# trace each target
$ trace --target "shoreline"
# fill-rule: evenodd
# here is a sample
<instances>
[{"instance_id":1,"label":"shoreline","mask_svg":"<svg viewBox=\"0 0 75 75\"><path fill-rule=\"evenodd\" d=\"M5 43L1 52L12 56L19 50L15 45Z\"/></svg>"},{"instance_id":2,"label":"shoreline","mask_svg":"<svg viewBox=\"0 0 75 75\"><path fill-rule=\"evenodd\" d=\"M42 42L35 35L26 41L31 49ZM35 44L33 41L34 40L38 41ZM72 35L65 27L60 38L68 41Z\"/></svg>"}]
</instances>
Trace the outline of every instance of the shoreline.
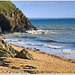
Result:
<instances>
[{"instance_id":1,"label":"shoreline","mask_svg":"<svg viewBox=\"0 0 75 75\"><path fill-rule=\"evenodd\" d=\"M53 40L53 39L39 40L39 41L38 40L33 40L33 38L35 38L35 36L33 36L31 37L29 36L30 34L29 35L26 35L26 34L28 34L28 33L20 33L20 32L19 33L14 33L12 34L10 33L10 34L7 34L5 35L3 34L3 39L4 39L4 41L6 41L7 43L12 43L12 44L19 45L20 47L26 47L26 48L30 48L30 49L38 49L42 51L47 52L47 53L52 53L52 54L61 55L64 56L65 58L75 59L75 56L74 56L75 52L74 49L71 49L74 48L74 46L72 47L70 46L70 47L68 46L69 43L68 44L65 44L66 42L64 42L64 45L63 42L60 42L56 40ZM8 38L8 36L15 36L15 39L14 38ZM24 42L24 38L26 38L26 40L25 40L26 42ZM28 41L29 39L31 39L31 41ZM35 43L36 41L38 41L38 43ZM24 35L26 35L25 37ZM5 38L6 36L7 38ZM45 48L47 48L47 50ZM73 44L70 44L73 45ZM22 37L24 37L22 38ZM30 38L28 39L28 38ZM20 40L20 39L22 39ZM59 45L59 44L61 44ZM53 49L51 50L51 49ZM57 42L57 43L56 42ZM56 44L55 44L56 43ZM25 44L26 44L26 45ZM43 46L43 47L42 47ZM57 51L58 50L58 51Z\"/></svg>"},{"instance_id":2,"label":"shoreline","mask_svg":"<svg viewBox=\"0 0 75 75\"><path fill-rule=\"evenodd\" d=\"M9 45L13 47L15 49L19 51L22 51L20 50L25 49L33 55L35 59L33 60L24 59L20 58L14 58L0 57L0 74L6 73L7 75L7 73L10 74L16 74L14 73L21 74L75 74L75 59L64 58L64 57L60 55L52 54L40 51L41 50L32 49L21 47L17 46L19 45L10 44L9 42Z\"/></svg>"},{"instance_id":3,"label":"shoreline","mask_svg":"<svg viewBox=\"0 0 75 75\"><path fill-rule=\"evenodd\" d=\"M37 49L33 49L22 47L20 47L20 46L9 43L7 43L11 45L9 46L12 46L15 50L14 46L24 49L29 50L27 51L39 52L42 54L45 54L50 56L56 58L60 59L64 61L75 63L75 59L67 58L61 55L54 54L50 53L47 53ZM20 51L22 50L17 50Z\"/></svg>"}]
</instances>

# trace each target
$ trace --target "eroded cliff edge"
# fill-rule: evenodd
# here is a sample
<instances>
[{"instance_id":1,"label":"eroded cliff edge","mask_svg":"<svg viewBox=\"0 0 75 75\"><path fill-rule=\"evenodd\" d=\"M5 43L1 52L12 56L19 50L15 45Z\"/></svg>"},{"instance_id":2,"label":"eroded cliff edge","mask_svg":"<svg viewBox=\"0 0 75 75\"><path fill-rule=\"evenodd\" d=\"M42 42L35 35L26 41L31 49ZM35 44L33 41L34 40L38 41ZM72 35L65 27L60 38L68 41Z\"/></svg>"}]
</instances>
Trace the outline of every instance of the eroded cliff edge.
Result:
<instances>
[{"instance_id":1,"label":"eroded cliff edge","mask_svg":"<svg viewBox=\"0 0 75 75\"><path fill-rule=\"evenodd\" d=\"M28 19L22 12L22 11L17 8L16 7L11 1L0 1L0 33L7 33L11 32L9 33L14 32L26 32L24 31L32 29L36 30L36 27L33 26Z\"/></svg>"}]
</instances>

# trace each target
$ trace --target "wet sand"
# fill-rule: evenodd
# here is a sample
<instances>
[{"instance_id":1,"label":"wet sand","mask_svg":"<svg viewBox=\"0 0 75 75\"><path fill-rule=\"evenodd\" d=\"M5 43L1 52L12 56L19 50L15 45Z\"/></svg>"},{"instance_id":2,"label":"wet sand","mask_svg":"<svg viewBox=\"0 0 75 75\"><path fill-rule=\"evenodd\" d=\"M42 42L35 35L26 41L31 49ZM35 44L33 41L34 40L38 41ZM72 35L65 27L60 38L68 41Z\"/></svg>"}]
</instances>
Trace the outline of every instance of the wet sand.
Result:
<instances>
[{"instance_id":1,"label":"wet sand","mask_svg":"<svg viewBox=\"0 0 75 75\"><path fill-rule=\"evenodd\" d=\"M30 52L34 57L36 59L32 60L25 59L19 58L14 58L0 57L0 71L1 75L3 73L9 73L13 74L16 73L21 74L25 73L26 74L53 74L51 73L56 74L71 74L75 73L75 60L73 59L64 58L63 56L52 54L43 52L39 50L26 48L25 49ZM19 51L22 51L20 50L24 49L23 47L19 47L16 45L10 44L13 48Z\"/></svg>"}]
</instances>

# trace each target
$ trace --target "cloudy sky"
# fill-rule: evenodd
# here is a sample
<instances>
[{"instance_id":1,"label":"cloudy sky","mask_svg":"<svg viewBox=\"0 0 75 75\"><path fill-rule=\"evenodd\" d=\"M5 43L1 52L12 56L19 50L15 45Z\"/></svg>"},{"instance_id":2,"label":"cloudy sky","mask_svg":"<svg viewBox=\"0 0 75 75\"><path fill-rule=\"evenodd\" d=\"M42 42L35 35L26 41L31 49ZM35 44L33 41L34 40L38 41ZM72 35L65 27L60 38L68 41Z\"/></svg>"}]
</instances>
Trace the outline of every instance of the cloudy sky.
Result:
<instances>
[{"instance_id":1,"label":"cloudy sky","mask_svg":"<svg viewBox=\"0 0 75 75\"><path fill-rule=\"evenodd\" d=\"M75 1L12 1L16 6L17 7L21 10L22 10L23 13L29 18L75 18Z\"/></svg>"}]
</instances>

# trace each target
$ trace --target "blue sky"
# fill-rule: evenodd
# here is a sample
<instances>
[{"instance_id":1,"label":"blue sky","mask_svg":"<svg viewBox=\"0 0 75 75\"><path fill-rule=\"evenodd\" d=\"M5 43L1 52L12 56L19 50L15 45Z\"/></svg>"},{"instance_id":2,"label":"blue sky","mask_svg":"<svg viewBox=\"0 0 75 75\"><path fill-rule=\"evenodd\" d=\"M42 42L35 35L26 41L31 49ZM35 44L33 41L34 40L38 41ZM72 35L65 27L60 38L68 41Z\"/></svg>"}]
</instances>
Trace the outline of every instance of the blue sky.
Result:
<instances>
[{"instance_id":1,"label":"blue sky","mask_svg":"<svg viewBox=\"0 0 75 75\"><path fill-rule=\"evenodd\" d=\"M18 8L21 10L22 10L23 13L29 18L75 18L75 1L12 1L16 6Z\"/></svg>"}]
</instances>

